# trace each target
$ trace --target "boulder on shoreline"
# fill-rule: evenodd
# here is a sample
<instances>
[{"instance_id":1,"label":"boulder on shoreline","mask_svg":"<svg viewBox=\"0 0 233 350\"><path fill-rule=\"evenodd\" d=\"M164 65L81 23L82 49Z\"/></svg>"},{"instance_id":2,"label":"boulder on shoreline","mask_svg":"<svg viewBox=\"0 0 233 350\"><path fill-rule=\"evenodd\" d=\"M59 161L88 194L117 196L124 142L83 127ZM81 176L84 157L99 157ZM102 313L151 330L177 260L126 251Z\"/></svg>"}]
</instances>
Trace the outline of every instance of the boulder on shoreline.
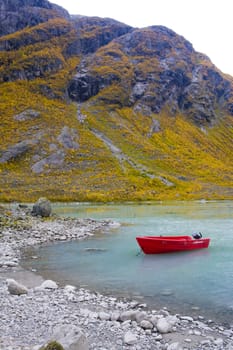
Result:
<instances>
[{"instance_id":1,"label":"boulder on shoreline","mask_svg":"<svg viewBox=\"0 0 233 350\"><path fill-rule=\"evenodd\" d=\"M77 326L70 324L68 325L63 325L55 327L53 334L53 339L57 339L55 340L60 344L61 344L64 349L65 350L74 350L72 349L79 350L89 350L87 339L82 330Z\"/></svg>"},{"instance_id":2,"label":"boulder on shoreline","mask_svg":"<svg viewBox=\"0 0 233 350\"><path fill-rule=\"evenodd\" d=\"M26 294L28 293L28 289L23 285L19 283L13 279L7 279L7 284L9 293L13 295L19 295Z\"/></svg>"},{"instance_id":3,"label":"boulder on shoreline","mask_svg":"<svg viewBox=\"0 0 233 350\"><path fill-rule=\"evenodd\" d=\"M41 290L45 289L54 290L58 288L58 287L57 283L51 280L46 280L40 285L42 286L37 287Z\"/></svg>"},{"instance_id":4,"label":"boulder on shoreline","mask_svg":"<svg viewBox=\"0 0 233 350\"><path fill-rule=\"evenodd\" d=\"M49 217L51 215L52 211L51 202L46 198L40 198L33 206L31 214L34 216Z\"/></svg>"}]
</instances>

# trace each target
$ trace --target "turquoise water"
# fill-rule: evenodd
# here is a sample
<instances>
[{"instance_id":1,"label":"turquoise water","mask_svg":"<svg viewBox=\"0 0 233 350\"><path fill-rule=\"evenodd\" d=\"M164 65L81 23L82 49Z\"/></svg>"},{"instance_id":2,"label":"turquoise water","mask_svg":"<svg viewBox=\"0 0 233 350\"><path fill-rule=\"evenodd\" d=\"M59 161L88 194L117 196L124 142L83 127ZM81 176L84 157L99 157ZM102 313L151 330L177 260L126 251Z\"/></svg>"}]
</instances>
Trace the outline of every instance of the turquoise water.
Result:
<instances>
[{"instance_id":1,"label":"turquoise water","mask_svg":"<svg viewBox=\"0 0 233 350\"><path fill-rule=\"evenodd\" d=\"M37 269L45 277L53 278L63 283L79 285L105 293L144 298L147 303L154 305L167 306L173 311L195 313L194 309L199 308L198 313L204 313L222 320L231 320L233 315L233 201L211 202L199 201L201 202L187 202L124 204L95 205L91 204L58 204L54 206L54 211L60 215L85 218L90 217L96 219L111 219L120 223L121 225L82 241L59 243L40 248L30 254L38 255L38 259L25 259L24 266ZM210 248L198 251L158 255L145 255L141 253L135 239L136 235L189 235L196 231L211 239Z\"/></svg>"}]
</instances>

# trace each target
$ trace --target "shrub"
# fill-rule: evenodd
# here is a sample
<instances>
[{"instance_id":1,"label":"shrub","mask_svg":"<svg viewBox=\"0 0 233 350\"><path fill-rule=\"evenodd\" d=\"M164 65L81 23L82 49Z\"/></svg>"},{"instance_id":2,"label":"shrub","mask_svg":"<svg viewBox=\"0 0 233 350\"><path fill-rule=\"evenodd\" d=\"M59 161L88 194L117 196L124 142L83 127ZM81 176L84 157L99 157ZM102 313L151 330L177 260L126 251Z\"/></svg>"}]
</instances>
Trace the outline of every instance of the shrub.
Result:
<instances>
[{"instance_id":1,"label":"shrub","mask_svg":"<svg viewBox=\"0 0 233 350\"><path fill-rule=\"evenodd\" d=\"M41 348L41 350L64 350L63 346L59 343L55 341L52 341L48 343L45 347Z\"/></svg>"}]
</instances>

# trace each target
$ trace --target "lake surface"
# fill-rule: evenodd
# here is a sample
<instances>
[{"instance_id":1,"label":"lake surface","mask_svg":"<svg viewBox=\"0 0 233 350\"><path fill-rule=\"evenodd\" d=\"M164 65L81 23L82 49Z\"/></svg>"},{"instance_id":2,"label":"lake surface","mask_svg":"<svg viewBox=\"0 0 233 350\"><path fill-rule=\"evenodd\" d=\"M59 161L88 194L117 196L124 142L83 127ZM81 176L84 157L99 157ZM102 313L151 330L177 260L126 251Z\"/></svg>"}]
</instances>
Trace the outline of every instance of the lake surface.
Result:
<instances>
[{"instance_id":1,"label":"lake surface","mask_svg":"<svg viewBox=\"0 0 233 350\"><path fill-rule=\"evenodd\" d=\"M34 268L44 277L54 279L64 284L80 285L103 293L140 298L155 307L167 306L171 311L192 314L204 314L211 318L227 322L233 320L233 201L194 201L186 202L123 204L83 204L75 203L54 205L54 210L58 215L83 218L110 219L119 222L120 226L108 230L85 240L54 244L38 248L28 254L39 256L35 259L25 258L23 265L27 268ZM145 255L141 253L135 239L136 235L190 235L194 232L202 232L203 236L211 238L210 248L191 252L156 255Z\"/></svg>"}]
</instances>

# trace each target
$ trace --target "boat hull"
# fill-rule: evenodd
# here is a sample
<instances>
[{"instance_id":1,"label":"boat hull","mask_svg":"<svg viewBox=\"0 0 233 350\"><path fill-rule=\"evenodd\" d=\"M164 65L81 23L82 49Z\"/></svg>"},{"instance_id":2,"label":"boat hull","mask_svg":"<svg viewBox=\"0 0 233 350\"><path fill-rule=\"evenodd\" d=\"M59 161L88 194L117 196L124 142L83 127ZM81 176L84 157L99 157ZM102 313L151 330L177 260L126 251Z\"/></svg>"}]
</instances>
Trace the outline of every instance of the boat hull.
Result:
<instances>
[{"instance_id":1,"label":"boat hull","mask_svg":"<svg viewBox=\"0 0 233 350\"><path fill-rule=\"evenodd\" d=\"M199 249L208 248L210 240L209 238L193 239L192 237L188 236L140 236L135 238L136 239L140 247L145 254L160 254L164 253L177 252L194 250Z\"/></svg>"}]
</instances>

